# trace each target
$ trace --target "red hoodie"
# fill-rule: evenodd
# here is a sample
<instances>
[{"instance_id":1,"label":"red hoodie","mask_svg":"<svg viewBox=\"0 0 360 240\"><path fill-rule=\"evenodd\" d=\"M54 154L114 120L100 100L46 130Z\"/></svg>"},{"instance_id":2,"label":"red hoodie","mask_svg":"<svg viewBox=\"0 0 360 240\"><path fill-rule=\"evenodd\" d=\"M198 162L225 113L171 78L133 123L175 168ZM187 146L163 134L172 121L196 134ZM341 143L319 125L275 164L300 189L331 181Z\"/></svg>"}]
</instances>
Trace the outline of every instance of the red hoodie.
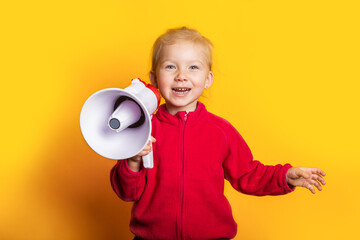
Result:
<instances>
[{"instance_id":1,"label":"red hoodie","mask_svg":"<svg viewBox=\"0 0 360 240\"><path fill-rule=\"evenodd\" d=\"M243 193L253 195L277 195L289 193L293 190L286 184L286 172L292 165L266 166L259 162L254 160L251 151L244 140L237 131L228 121L208 112L203 104L199 102L195 112L178 112L175 116L168 113L163 104L154 116L152 122L153 130L152 135L158 140L153 144L154 168L150 169L142 169L138 172L130 171L126 161L118 161L111 171L111 183L114 190L119 197L126 201L134 201L130 226L131 231L137 236L147 239L207 239L234 238L238 229L233 217L230 205L224 194L224 178L228 180L235 189Z\"/></svg>"}]
</instances>

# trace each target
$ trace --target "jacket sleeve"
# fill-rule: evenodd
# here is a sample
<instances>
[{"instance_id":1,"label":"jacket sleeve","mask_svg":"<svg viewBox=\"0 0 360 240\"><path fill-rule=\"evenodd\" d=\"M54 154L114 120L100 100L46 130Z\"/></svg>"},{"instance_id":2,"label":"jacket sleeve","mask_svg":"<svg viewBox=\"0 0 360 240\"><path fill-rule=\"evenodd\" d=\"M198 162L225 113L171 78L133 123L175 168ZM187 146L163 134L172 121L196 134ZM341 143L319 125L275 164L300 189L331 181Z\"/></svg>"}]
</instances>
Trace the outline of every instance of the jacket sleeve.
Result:
<instances>
[{"instance_id":1,"label":"jacket sleeve","mask_svg":"<svg viewBox=\"0 0 360 240\"><path fill-rule=\"evenodd\" d=\"M139 199L142 194L145 187L145 174L146 170L142 168L139 172L134 172L128 167L127 160L119 160L113 168L111 169L110 176L111 185L116 194L124 201L135 201Z\"/></svg>"},{"instance_id":2,"label":"jacket sleeve","mask_svg":"<svg viewBox=\"0 0 360 240\"><path fill-rule=\"evenodd\" d=\"M290 164L271 166L262 164L261 162L254 160L251 152L248 146L236 129L232 127L227 131L227 144L228 148L227 155L223 163L225 177L236 190L246 194L259 196L270 195L279 195L288 193L293 191L295 188L290 188L286 181L286 174L288 169L292 167Z\"/></svg>"}]
</instances>

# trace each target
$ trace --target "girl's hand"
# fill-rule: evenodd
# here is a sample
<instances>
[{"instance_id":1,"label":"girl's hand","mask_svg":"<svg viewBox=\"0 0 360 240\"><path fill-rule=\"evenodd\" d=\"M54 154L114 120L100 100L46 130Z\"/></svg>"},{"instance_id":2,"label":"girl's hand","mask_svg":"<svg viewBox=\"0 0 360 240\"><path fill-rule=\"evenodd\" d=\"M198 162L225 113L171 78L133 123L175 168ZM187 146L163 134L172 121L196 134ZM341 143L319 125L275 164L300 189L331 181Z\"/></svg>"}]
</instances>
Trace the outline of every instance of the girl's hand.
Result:
<instances>
[{"instance_id":1,"label":"girl's hand","mask_svg":"<svg viewBox=\"0 0 360 240\"><path fill-rule=\"evenodd\" d=\"M147 145L146 145L142 151L135 156L128 159L127 160L128 165L131 170L135 172L139 172L140 170L142 160L142 156L144 156L148 154L152 151L152 149L151 147L153 142L156 142L156 140L155 138L151 136L151 141L150 139Z\"/></svg>"},{"instance_id":2,"label":"girl's hand","mask_svg":"<svg viewBox=\"0 0 360 240\"><path fill-rule=\"evenodd\" d=\"M288 171L286 175L286 180L288 184L288 185L304 187L308 189L314 194L315 194L315 192L314 185L320 192L322 189L321 183L324 186L326 183L322 176L326 175L323 171L317 168L295 167L291 167Z\"/></svg>"}]
</instances>

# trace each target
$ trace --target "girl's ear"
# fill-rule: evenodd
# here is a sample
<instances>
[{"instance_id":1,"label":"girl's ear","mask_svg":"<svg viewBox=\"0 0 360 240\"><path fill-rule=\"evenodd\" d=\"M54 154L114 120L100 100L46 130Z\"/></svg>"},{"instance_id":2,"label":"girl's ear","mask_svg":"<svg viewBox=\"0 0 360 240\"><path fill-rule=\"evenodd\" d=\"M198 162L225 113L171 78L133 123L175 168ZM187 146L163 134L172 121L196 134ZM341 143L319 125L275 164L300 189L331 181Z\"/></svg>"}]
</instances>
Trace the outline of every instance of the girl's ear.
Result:
<instances>
[{"instance_id":1,"label":"girl's ear","mask_svg":"<svg viewBox=\"0 0 360 240\"><path fill-rule=\"evenodd\" d=\"M158 86L156 76L154 72L155 71L150 71L149 76L151 84L157 88L158 88Z\"/></svg>"},{"instance_id":2,"label":"girl's ear","mask_svg":"<svg viewBox=\"0 0 360 240\"><path fill-rule=\"evenodd\" d=\"M211 84L212 85L214 77L214 75L212 71L209 71L208 76L205 83L205 87L206 89L210 88Z\"/></svg>"}]
</instances>

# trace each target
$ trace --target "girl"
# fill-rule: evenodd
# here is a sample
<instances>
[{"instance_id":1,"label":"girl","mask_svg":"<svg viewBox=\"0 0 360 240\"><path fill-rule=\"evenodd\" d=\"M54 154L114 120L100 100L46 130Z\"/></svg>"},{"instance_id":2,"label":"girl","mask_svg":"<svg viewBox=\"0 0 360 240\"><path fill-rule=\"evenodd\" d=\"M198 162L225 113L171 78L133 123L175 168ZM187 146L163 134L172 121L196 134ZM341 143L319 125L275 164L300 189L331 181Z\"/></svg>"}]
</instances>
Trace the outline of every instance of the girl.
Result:
<instances>
[{"instance_id":1,"label":"girl","mask_svg":"<svg viewBox=\"0 0 360 240\"><path fill-rule=\"evenodd\" d=\"M324 172L316 168L305 168L293 167L289 164L272 166L266 166L254 160L247 144L234 127L227 121L207 111L204 105L198 99L206 88L211 86L214 76L211 70L212 62L212 43L194 29L182 28L169 30L157 39L153 47L152 68L150 75L151 83L158 88L166 103L159 108L152 121L153 129L152 135L153 149L149 145L135 157L122 161L118 161L111 171L111 184L117 195L125 201L134 201L130 225L131 231L136 235L136 239L229 239L235 237L237 229L229 203L224 195L224 178L228 180L235 189L243 193L260 196L285 194L294 190L296 186L304 187L315 193L314 186L320 191L325 181L321 176L325 176ZM152 150L154 155L154 169L145 169L141 167L141 158Z\"/></svg>"}]
</instances>

